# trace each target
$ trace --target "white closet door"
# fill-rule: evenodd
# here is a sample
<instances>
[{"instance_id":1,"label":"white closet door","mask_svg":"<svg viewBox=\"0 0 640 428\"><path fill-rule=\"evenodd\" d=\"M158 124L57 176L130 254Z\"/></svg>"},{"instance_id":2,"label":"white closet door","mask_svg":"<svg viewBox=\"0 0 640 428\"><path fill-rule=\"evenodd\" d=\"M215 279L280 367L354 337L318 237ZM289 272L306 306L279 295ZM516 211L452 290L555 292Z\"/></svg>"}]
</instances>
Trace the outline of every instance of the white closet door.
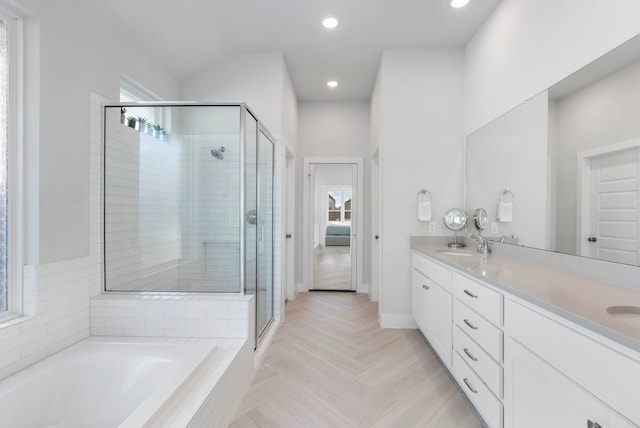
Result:
<instances>
[{"instance_id":1,"label":"white closet door","mask_svg":"<svg viewBox=\"0 0 640 428\"><path fill-rule=\"evenodd\" d=\"M638 205L639 193L639 162L638 149L605 154L591 159L590 214L590 230L588 236L582 237L589 242L590 250L590 256L605 260L630 264L638 264L639 244L640 240L639 213Z\"/></svg>"}]
</instances>

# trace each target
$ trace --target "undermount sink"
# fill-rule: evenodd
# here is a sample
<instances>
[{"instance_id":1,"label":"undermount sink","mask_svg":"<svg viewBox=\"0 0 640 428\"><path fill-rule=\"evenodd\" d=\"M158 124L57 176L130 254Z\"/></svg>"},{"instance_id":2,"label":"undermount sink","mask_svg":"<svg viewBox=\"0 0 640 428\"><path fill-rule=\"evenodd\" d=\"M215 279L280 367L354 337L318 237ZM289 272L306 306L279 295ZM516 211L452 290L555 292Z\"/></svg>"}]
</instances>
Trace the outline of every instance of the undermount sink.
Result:
<instances>
[{"instance_id":1,"label":"undermount sink","mask_svg":"<svg viewBox=\"0 0 640 428\"><path fill-rule=\"evenodd\" d=\"M615 318L619 319L624 322L632 325L640 329L640 306L609 306L606 310L609 315Z\"/></svg>"},{"instance_id":2,"label":"undermount sink","mask_svg":"<svg viewBox=\"0 0 640 428\"><path fill-rule=\"evenodd\" d=\"M440 253L444 255L459 256L467 257L475 255L477 253L463 251L447 250L435 250Z\"/></svg>"}]
</instances>

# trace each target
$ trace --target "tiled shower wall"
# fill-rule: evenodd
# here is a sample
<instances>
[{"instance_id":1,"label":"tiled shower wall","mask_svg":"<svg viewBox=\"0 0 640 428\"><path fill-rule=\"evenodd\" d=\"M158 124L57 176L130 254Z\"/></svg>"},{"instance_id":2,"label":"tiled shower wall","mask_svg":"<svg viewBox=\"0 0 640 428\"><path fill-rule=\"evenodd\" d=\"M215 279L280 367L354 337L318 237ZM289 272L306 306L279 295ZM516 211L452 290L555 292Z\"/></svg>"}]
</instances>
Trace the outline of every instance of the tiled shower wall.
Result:
<instances>
[{"instance_id":1,"label":"tiled shower wall","mask_svg":"<svg viewBox=\"0 0 640 428\"><path fill-rule=\"evenodd\" d=\"M180 271L180 291L204 290L220 292L240 292L240 194L240 135L191 135L184 137L184 180L182 196L183 220L182 246L184 259ZM219 150L224 146L223 159L219 160L212 156L211 150Z\"/></svg>"},{"instance_id":2,"label":"tiled shower wall","mask_svg":"<svg viewBox=\"0 0 640 428\"><path fill-rule=\"evenodd\" d=\"M240 292L240 246L239 241L240 179L239 174L240 148L239 135L182 135L174 133L164 142L121 124L119 110L109 109L107 124L109 143L106 156L107 197L107 290L138 291L195 291ZM224 148L222 161L213 157L210 150Z\"/></svg>"},{"instance_id":3,"label":"tiled shower wall","mask_svg":"<svg viewBox=\"0 0 640 428\"><path fill-rule=\"evenodd\" d=\"M182 188L181 184L182 144L178 139L168 143L121 124L119 109L109 109L107 116L109 143L105 156L105 174L108 185L106 189L106 219L108 226L105 237L107 245L106 262L106 277L109 290L122 290L126 291L147 290L163 291L172 289L178 282L178 271L182 247L180 205Z\"/></svg>"}]
</instances>

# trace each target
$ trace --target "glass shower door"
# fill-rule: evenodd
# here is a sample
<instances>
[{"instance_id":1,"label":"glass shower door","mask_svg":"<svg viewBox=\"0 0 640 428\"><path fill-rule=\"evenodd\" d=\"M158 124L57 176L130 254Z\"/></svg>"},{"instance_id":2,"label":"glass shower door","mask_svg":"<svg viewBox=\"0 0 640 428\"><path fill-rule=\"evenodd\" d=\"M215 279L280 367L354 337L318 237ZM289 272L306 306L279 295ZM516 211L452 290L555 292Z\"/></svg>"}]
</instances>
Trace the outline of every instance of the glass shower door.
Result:
<instances>
[{"instance_id":1,"label":"glass shower door","mask_svg":"<svg viewBox=\"0 0 640 428\"><path fill-rule=\"evenodd\" d=\"M258 137L257 188L258 192L257 196L257 273L256 320L256 333L259 341L273 317L273 203L274 185L273 181L274 173L274 153L273 143L261 128Z\"/></svg>"},{"instance_id":2,"label":"glass shower door","mask_svg":"<svg viewBox=\"0 0 640 428\"><path fill-rule=\"evenodd\" d=\"M245 168L244 179L245 177L244 221L245 225L244 232L245 251L244 290L246 295L252 295L257 297L257 232L258 228L257 219L257 148L258 122L252 115L245 111L244 162ZM254 347L257 343L257 337L258 333L256 329L256 341Z\"/></svg>"}]
</instances>

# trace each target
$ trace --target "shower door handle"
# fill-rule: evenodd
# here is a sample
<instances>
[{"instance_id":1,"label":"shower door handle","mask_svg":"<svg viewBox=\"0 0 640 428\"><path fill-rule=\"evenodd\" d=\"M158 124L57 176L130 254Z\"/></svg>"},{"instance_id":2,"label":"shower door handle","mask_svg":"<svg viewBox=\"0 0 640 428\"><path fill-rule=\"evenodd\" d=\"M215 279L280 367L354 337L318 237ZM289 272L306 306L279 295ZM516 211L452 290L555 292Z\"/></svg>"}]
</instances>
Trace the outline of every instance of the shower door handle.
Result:
<instances>
[{"instance_id":1,"label":"shower door handle","mask_svg":"<svg viewBox=\"0 0 640 428\"><path fill-rule=\"evenodd\" d=\"M250 210L249 210L246 215L246 219L249 224L255 225L257 222L257 211L254 209Z\"/></svg>"}]
</instances>

